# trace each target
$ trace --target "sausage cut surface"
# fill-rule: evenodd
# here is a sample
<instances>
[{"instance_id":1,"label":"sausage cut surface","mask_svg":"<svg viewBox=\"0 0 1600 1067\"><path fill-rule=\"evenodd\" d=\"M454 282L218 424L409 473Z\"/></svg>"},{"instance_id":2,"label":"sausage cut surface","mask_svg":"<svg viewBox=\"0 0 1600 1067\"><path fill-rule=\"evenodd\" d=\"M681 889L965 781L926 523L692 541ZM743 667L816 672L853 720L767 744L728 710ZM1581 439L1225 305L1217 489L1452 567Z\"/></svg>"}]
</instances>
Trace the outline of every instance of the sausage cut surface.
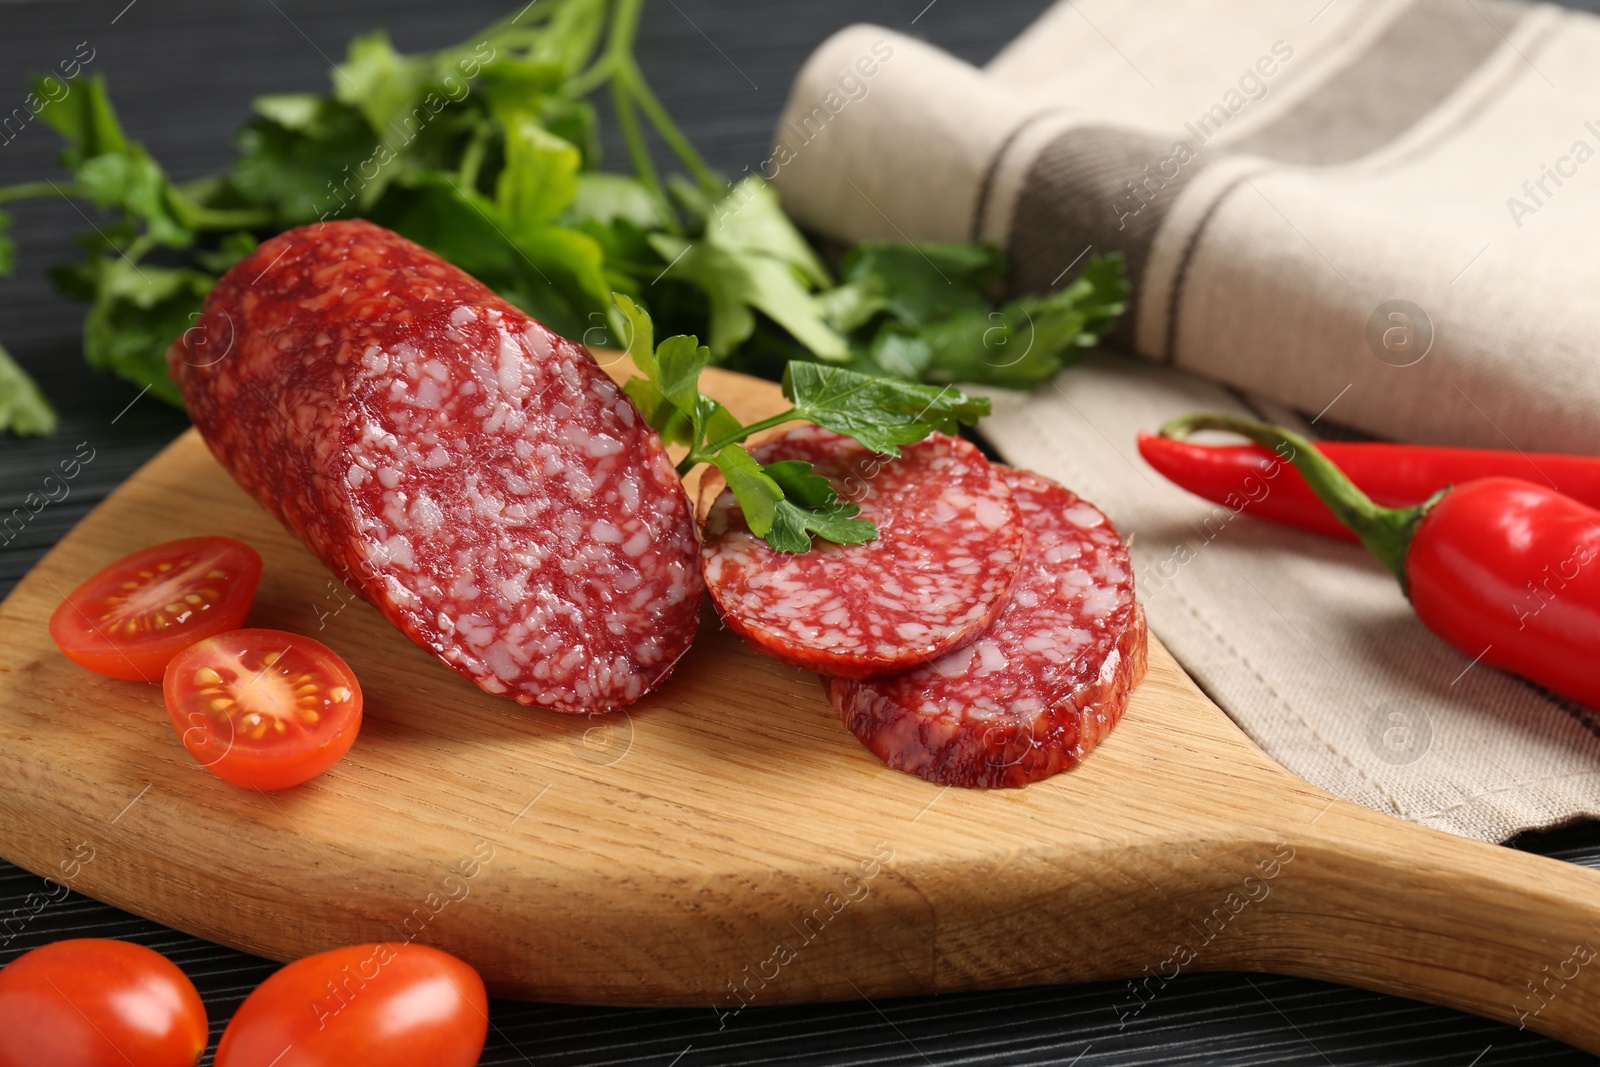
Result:
<instances>
[{"instance_id":1,"label":"sausage cut surface","mask_svg":"<svg viewBox=\"0 0 1600 1067\"><path fill-rule=\"evenodd\" d=\"M833 678L825 682L829 698L843 723L888 765L938 783L970 787L1015 787L1042 779L1077 764L1120 720L1131 690L1145 674L1147 633L1143 611L1134 598L1132 570L1121 538L1100 510L1046 478L1026 472L1003 470L1028 538L1021 573L1005 607L988 631L967 646L906 672L863 680Z\"/></svg>"},{"instance_id":2,"label":"sausage cut surface","mask_svg":"<svg viewBox=\"0 0 1600 1067\"><path fill-rule=\"evenodd\" d=\"M763 464L785 459L810 461L844 499L860 506L860 517L877 523L877 539L857 546L818 541L809 553L779 553L751 533L733 493L725 491L711 504L705 525L704 570L707 587L728 625L757 647L791 665L833 676L864 677L909 667L960 646L988 626L1004 602L1020 567L1023 539L1011 493L997 469L969 442L938 433L904 448L896 459L879 456L854 441L816 426L801 425L763 443L751 452Z\"/></svg>"},{"instance_id":3,"label":"sausage cut surface","mask_svg":"<svg viewBox=\"0 0 1600 1067\"><path fill-rule=\"evenodd\" d=\"M563 712L602 712L630 703L661 682L691 644L697 623L701 585L692 511L661 441L585 349L555 335L474 279L423 248L371 223L355 220L309 225L271 239L225 274L207 298L198 324L171 346L168 360L196 426L221 464L340 577L418 644L489 692Z\"/></svg>"}]
</instances>

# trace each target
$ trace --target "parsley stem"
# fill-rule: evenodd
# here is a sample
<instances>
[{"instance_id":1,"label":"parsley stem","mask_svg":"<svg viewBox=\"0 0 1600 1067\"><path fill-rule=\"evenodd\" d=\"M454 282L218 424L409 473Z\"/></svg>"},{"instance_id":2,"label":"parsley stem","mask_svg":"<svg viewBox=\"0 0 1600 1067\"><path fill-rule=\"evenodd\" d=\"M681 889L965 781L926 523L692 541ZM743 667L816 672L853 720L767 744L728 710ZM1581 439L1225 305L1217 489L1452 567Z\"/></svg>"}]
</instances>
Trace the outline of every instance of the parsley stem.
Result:
<instances>
[{"instance_id":1,"label":"parsley stem","mask_svg":"<svg viewBox=\"0 0 1600 1067\"><path fill-rule=\"evenodd\" d=\"M175 213L186 228L199 230L248 229L266 228L274 222L274 212L263 208L211 208L202 203L215 189L217 183L209 179L199 179L188 183L168 185L168 198Z\"/></svg>"},{"instance_id":2,"label":"parsley stem","mask_svg":"<svg viewBox=\"0 0 1600 1067\"><path fill-rule=\"evenodd\" d=\"M678 464L677 469L680 475L685 474L697 464L708 460L729 445L740 443L756 433L802 417L794 407L784 412L742 427L737 431L705 446L692 448L684 460Z\"/></svg>"},{"instance_id":3,"label":"parsley stem","mask_svg":"<svg viewBox=\"0 0 1600 1067\"><path fill-rule=\"evenodd\" d=\"M706 453L715 453L730 444L742 442L755 433L801 417L794 407L785 411L754 423L743 426L740 430L713 443L706 448Z\"/></svg>"},{"instance_id":4,"label":"parsley stem","mask_svg":"<svg viewBox=\"0 0 1600 1067\"><path fill-rule=\"evenodd\" d=\"M641 181L666 204L664 191L638 116L640 111L703 189L713 195L720 194L725 186L673 120L653 92L638 65L634 52L634 45L644 0L618 0L604 57L577 78L571 88L578 93L587 92L609 76L615 108L628 152Z\"/></svg>"},{"instance_id":5,"label":"parsley stem","mask_svg":"<svg viewBox=\"0 0 1600 1067\"><path fill-rule=\"evenodd\" d=\"M228 210L207 208L187 202L184 207L185 221L195 228L216 230L231 229L257 229L269 226L274 220L272 212L264 209L244 209Z\"/></svg>"},{"instance_id":6,"label":"parsley stem","mask_svg":"<svg viewBox=\"0 0 1600 1067\"><path fill-rule=\"evenodd\" d=\"M119 254L125 261L131 265L135 264L156 247L157 243L150 234L146 233L139 236L129 244L127 248L119 250Z\"/></svg>"},{"instance_id":7,"label":"parsley stem","mask_svg":"<svg viewBox=\"0 0 1600 1067\"><path fill-rule=\"evenodd\" d=\"M488 145L491 130L486 126L479 126L472 135L464 151L457 173L458 184L465 189L476 190L480 170Z\"/></svg>"},{"instance_id":8,"label":"parsley stem","mask_svg":"<svg viewBox=\"0 0 1600 1067\"><path fill-rule=\"evenodd\" d=\"M612 83L614 106L627 150L640 182L662 203L666 203L666 197L658 174L646 143L625 84L621 79L614 79Z\"/></svg>"},{"instance_id":9,"label":"parsley stem","mask_svg":"<svg viewBox=\"0 0 1600 1067\"><path fill-rule=\"evenodd\" d=\"M643 8L643 0L617 0L613 14L603 62L608 62L613 68L613 74L629 61L633 53L634 43Z\"/></svg>"},{"instance_id":10,"label":"parsley stem","mask_svg":"<svg viewBox=\"0 0 1600 1067\"><path fill-rule=\"evenodd\" d=\"M582 98L595 91L613 77L615 70L615 61L609 53L598 58L585 70L573 76L562 91L574 98Z\"/></svg>"},{"instance_id":11,"label":"parsley stem","mask_svg":"<svg viewBox=\"0 0 1600 1067\"><path fill-rule=\"evenodd\" d=\"M628 76L638 105L658 132L706 191L715 195L724 191L726 184L720 180L677 126L653 92L630 54Z\"/></svg>"},{"instance_id":12,"label":"parsley stem","mask_svg":"<svg viewBox=\"0 0 1600 1067\"><path fill-rule=\"evenodd\" d=\"M80 196L85 194L79 185L72 183L64 184L41 181L0 187L0 203L16 200L50 197L58 194L68 196Z\"/></svg>"},{"instance_id":13,"label":"parsley stem","mask_svg":"<svg viewBox=\"0 0 1600 1067\"><path fill-rule=\"evenodd\" d=\"M665 205L667 202L661 182L634 108L633 88L628 77L635 35L642 8L642 0L618 0L606 49L606 59L612 66L611 88L616 113L626 147L640 181Z\"/></svg>"},{"instance_id":14,"label":"parsley stem","mask_svg":"<svg viewBox=\"0 0 1600 1067\"><path fill-rule=\"evenodd\" d=\"M665 194L648 146L646 142L625 79L615 76L612 81L612 91L614 106L627 150L639 179L655 196L665 202Z\"/></svg>"}]
</instances>

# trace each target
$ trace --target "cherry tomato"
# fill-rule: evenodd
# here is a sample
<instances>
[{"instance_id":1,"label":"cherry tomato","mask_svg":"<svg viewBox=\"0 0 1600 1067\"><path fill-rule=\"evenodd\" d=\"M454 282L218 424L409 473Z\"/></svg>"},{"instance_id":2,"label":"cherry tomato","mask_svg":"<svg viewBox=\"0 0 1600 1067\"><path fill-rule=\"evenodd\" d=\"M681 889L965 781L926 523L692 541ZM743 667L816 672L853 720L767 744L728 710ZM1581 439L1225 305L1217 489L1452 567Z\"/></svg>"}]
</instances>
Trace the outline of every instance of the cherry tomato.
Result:
<instances>
[{"instance_id":1,"label":"cherry tomato","mask_svg":"<svg viewBox=\"0 0 1600 1067\"><path fill-rule=\"evenodd\" d=\"M214 636L195 644L174 658L166 669L163 686L167 710L183 744L201 765L226 781L243 787L272 790L298 785L327 769L346 753L359 731L363 697L352 671L338 655L315 640L288 632L245 628Z\"/></svg>"},{"instance_id":2,"label":"cherry tomato","mask_svg":"<svg viewBox=\"0 0 1600 1067\"><path fill-rule=\"evenodd\" d=\"M28 952L0 970L0 1067L194 1067L208 1044L208 1024L202 1000L184 972L159 953L134 943L100 939L76 939L56 942Z\"/></svg>"},{"instance_id":3,"label":"cherry tomato","mask_svg":"<svg viewBox=\"0 0 1600 1067\"><path fill-rule=\"evenodd\" d=\"M53 613L48 626L53 640L70 659L94 672L120 679L157 681L175 655L198 640L241 626L254 597L262 570L261 557L247 545L230 537L208 536L170 541L141 550L99 571L74 590Z\"/></svg>"},{"instance_id":4,"label":"cherry tomato","mask_svg":"<svg viewBox=\"0 0 1600 1067\"><path fill-rule=\"evenodd\" d=\"M215 1059L215 1067L405 1067L471 1067L479 1061L487 1033L488 1007L485 986L474 968L447 953L416 943L375 943L335 949L290 963L263 982L238 1009L223 1034Z\"/></svg>"}]
</instances>

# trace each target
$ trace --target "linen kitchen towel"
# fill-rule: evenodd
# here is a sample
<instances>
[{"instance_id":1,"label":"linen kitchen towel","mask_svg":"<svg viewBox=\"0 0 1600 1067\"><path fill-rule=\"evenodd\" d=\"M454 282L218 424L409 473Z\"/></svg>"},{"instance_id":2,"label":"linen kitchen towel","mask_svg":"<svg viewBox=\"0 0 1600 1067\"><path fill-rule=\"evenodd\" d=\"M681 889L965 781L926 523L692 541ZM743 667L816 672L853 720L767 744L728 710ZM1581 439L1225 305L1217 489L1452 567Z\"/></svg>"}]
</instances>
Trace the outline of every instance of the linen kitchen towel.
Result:
<instances>
[{"instance_id":1,"label":"linen kitchen towel","mask_svg":"<svg viewBox=\"0 0 1600 1067\"><path fill-rule=\"evenodd\" d=\"M1134 540L1133 556L1153 627L1205 689L1276 759L1314 783L1399 817L1490 840L1600 812L1600 718L1455 653L1417 623L1392 578L1358 550L1235 516L1173 489L1138 459L1133 436L1186 409L1245 410L1405 440L1553 451L1600 451L1600 304L1593 238L1600 220L1600 19L1552 7L1487 0L1167 0L1157 8L1105 0L1059 2L982 71L885 28L853 26L825 42L798 77L764 169L799 222L831 238L988 239L1008 249L1014 291L1044 291L1068 281L1085 255L1123 252L1134 299L1109 343L1144 360L1097 358L1028 396L1001 395L983 430L1008 459L1055 476L1103 505Z\"/></svg>"}]
</instances>

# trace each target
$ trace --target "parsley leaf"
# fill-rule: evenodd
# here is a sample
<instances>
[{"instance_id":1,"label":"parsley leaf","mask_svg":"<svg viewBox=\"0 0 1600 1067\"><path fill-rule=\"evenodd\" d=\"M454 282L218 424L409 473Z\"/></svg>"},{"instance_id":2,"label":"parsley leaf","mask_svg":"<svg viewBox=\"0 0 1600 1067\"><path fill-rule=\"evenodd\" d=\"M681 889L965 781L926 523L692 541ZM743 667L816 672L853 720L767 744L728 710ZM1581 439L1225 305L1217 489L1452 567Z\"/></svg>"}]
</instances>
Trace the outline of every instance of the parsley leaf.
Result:
<instances>
[{"instance_id":1,"label":"parsley leaf","mask_svg":"<svg viewBox=\"0 0 1600 1067\"><path fill-rule=\"evenodd\" d=\"M786 498L804 507L818 507L834 503L838 498L830 483L823 477L814 473L814 466L807 461L783 460L763 465L763 472L782 489Z\"/></svg>"},{"instance_id":2,"label":"parsley leaf","mask_svg":"<svg viewBox=\"0 0 1600 1067\"><path fill-rule=\"evenodd\" d=\"M625 221L642 231L660 229L666 225L666 215L660 204L638 180L627 176L602 172L585 172L578 175L576 190L570 209L573 218L581 224L588 223L603 229L611 227L620 221Z\"/></svg>"},{"instance_id":3,"label":"parsley leaf","mask_svg":"<svg viewBox=\"0 0 1600 1067\"><path fill-rule=\"evenodd\" d=\"M831 282L817 255L781 209L776 193L762 179L752 176L730 187L726 196L710 205L705 230L705 240L734 255L758 255L788 264L803 281L815 287L827 287Z\"/></svg>"},{"instance_id":4,"label":"parsley leaf","mask_svg":"<svg viewBox=\"0 0 1600 1067\"><path fill-rule=\"evenodd\" d=\"M84 352L91 365L111 371L133 383L148 386L152 394L178 407L182 404L181 392L166 370L165 351L172 341L195 323L203 298L215 282L213 276L201 272L134 264L116 257L98 257L89 269L95 295L84 325Z\"/></svg>"},{"instance_id":5,"label":"parsley leaf","mask_svg":"<svg viewBox=\"0 0 1600 1067\"><path fill-rule=\"evenodd\" d=\"M429 63L414 57L403 56L395 52L385 30L376 30L352 39L348 44L345 61L334 68L332 79L335 99L358 109L374 131L384 131L394 119L405 113L430 78Z\"/></svg>"},{"instance_id":6,"label":"parsley leaf","mask_svg":"<svg viewBox=\"0 0 1600 1067\"><path fill-rule=\"evenodd\" d=\"M730 444L709 455L709 460L722 474L739 502L748 526L757 537L766 538L771 531L776 518L777 505L785 499L784 490L745 449L736 444Z\"/></svg>"},{"instance_id":7,"label":"parsley leaf","mask_svg":"<svg viewBox=\"0 0 1600 1067\"><path fill-rule=\"evenodd\" d=\"M69 169L76 170L89 160L103 155L125 153L130 147L109 100L103 77L98 74L89 77L78 85L75 91L51 101L52 94L45 93L42 79L35 79L34 89L47 102L40 115L67 139L67 145L62 155L63 162Z\"/></svg>"},{"instance_id":8,"label":"parsley leaf","mask_svg":"<svg viewBox=\"0 0 1600 1067\"><path fill-rule=\"evenodd\" d=\"M144 220L149 238L154 242L171 247L185 247L193 241L193 232L183 224L180 214L182 209L174 202L176 194L159 166L138 146L131 144L125 152L99 155L85 161L77 170L78 187L101 209L119 208L129 215Z\"/></svg>"},{"instance_id":9,"label":"parsley leaf","mask_svg":"<svg viewBox=\"0 0 1600 1067\"><path fill-rule=\"evenodd\" d=\"M765 537L776 550L787 552L804 552L812 547L812 533L838 544L857 544L876 539L876 527L870 521L853 517L859 513L858 505L841 501L828 480L814 473L813 465L805 461L785 460L763 465L762 472L783 490L785 499L776 505L771 528Z\"/></svg>"},{"instance_id":10,"label":"parsley leaf","mask_svg":"<svg viewBox=\"0 0 1600 1067\"><path fill-rule=\"evenodd\" d=\"M88 303L83 347L88 361L180 402L164 371L164 353L218 276L263 238L314 220L360 216L398 231L459 266L558 333L598 344L628 323L610 294L631 294L669 334L656 370L629 392L668 441L688 445L695 462L707 462L751 432L692 385L707 364L738 366L776 377L793 357L909 382L978 382L1025 387L1046 378L1103 335L1126 301L1119 260L1091 260L1076 281L1058 292L995 304L991 292L1005 272L1004 256L987 244L868 242L843 258L838 285L761 178L729 182L711 170L655 97L633 54L644 0L539 0L460 43L428 53L401 54L381 30L351 39L325 93L279 93L256 98L228 170L178 183L121 127L102 77L86 75L39 113L66 141L61 161L70 178L0 187L0 202L63 195L88 201L101 213L83 238L84 260L51 274L61 290ZM801 373L795 413L888 450L977 414L920 410L929 397ZM777 493L771 519L786 545L815 534L836 539L860 535L835 504L796 505L797 489L758 471L749 492ZM632 173L602 173L595 93L607 88ZM658 173L653 145L665 146L690 178ZM25 409L34 403L12 376L0 375L0 407L14 392ZM0 210L0 275L16 256Z\"/></svg>"},{"instance_id":11,"label":"parsley leaf","mask_svg":"<svg viewBox=\"0 0 1600 1067\"><path fill-rule=\"evenodd\" d=\"M755 310L766 314L821 358L839 360L849 356L844 340L827 325L816 302L790 265L768 256L727 250L710 240L690 242L670 234L651 235L650 246L669 264L664 276L688 279L705 292L710 302L710 348L720 359L729 356L752 335L756 326Z\"/></svg>"},{"instance_id":12,"label":"parsley leaf","mask_svg":"<svg viewBox=\"0 0 1600 1067\"><path fill-rule=\"evenodd\" d=\"M720 440L737 436L742 426L723 405L698 392L698 379L710 360L710 352L692 337L680 335L668 338L657 347L653 347L653 324L648 314L621 293L613 297L627 324L627 352L646 377L630 379L623 387L649 423L669 443L696 445L708 439Z\"/></svg>"},{"instance_id":13,"label":"parsley leaf","mask_svg":"<svg viewBox=\"0 0 1600 1067\"><path fill-rule=\"evenodd\" d=\"M751 336L757 326L755 311L763 312L819 358L841 362L849 356L845 340L829 325L811 287L828 285L829 279L820 261L778 206L776 195L760 178L750 177L733 186L719 200L711 201L694 188L678 188L679 200L687 203L704 232L697 241L670 234L651 235L649 244L667 264L661 278L688 279L707 294L710 304L709 348L716 359L724 360Z\"/></svg>"},{"instance_id":14,"label":"parsley leaf","mask_svg":"<svg viewBox=\"0 0 1600 1067\"><path fill-rule=\"evenodd\" d=\"M919 441L935 430L955 434L960 423L972 424L992 410L987 398L970 397L951 386L924 385L807 362L793 361L785 368L783 392L794 404L794 415L855 439L876 453L898 456L898 446Z\"/></svg>"},{"instance_id":15,"label":"parsley leaf","mask_svg":"<svg viewBox=\"0 0 1600 1067\"><path fill-rule=\"evenodd\" d=\"M1123 277L1121 256L1092 260L1073 284L1047 295L1020 297L985 315L959 315L924 328L922 335L930 350L929 364L920 377L930 381L974 381L1026 389L1049 379L1062 368L1077 361L1082 349L1098 342L1126 306L1127 285Z\"/></svg>"},{"instance_id":16,"label":"parsley leaf","mask_svg":"<svg viewBox=\"0 0 1600 1067\"><path fill-rule=\"evenodd\" d=\"M246 202L270 210L275 226L288 227L349 214L353 205L370 204L381 188L363 180L363 165L378 158L378 141L357 109L329 98L306 94L259 97L253 104L257 115L235 135L239 153L230 172L230 187Z\"/></svg>"},{"instance_id":17,"label":"parsley leaf","mask_svg":"<svg viewBox=\"0 0 1600 1067\"><path fill-rule=\"evenodd\" d=\"M1005 271L1004 257L992 245L972 244L867 242L856 247L844 260L842 285L822 295L821 306L829 326L849 337L852 369L925 382L971 382L1021 388L1035 386L1077 360L1080 349L1098 343L1125 308L1128 291L1121 255L1092 258L1069 285L1046 295L1021 297L996 306L985 293Z\"/></svg>"},{"instance_id":18,"label":"parsley leaf","mask_svg":"<svg viewBox=\"0 0 1600 1067\"><path fill-rule=\"evenodd\" d=\"M869 521L853 517L860 509L854 504L837 503L803 509L786 500L777 504L772 527L765 539L778 551L796 553L808 551L813 547L812 534L837 544L859 544L874 540L877 535L876 525Z\"/></svg>"},{"instance_id":19,"label":"parsley leaf","mask_svg":"<svg viewBox=\"0 0 1600 1067\"><path fill-rule=\"evenodd\" d=\"M811 464L800 461L783 461L762 465L739 445L727 445L711 457L711 462L721 471L740 505L750 531L780 552L801 553L813 548L813 534L839 544L865 543L876 538L876 526L869 521L852 517L860 511L857 505L840 501L829 482L812 472Z\"/></svg>"},{"instance_id":20,"label":"parsley leaf","mask_svg":"<svg viewBox=\"0 0 1600 1067\"><path fill-rule=\"evenodd\" d=\"M837 329L848 332L861 328L882 313L902 323L918 327L961 311L989 310L982 290L1004 274L1004 260L995 246L978 243L911 243L865 242L852 249L843 260L841 286L825 294L824 300L829 319Z\"/></svg>"},{"instance_id":21,"label":"parsley leaf","mask_svg":"<svg viewBox=\"0 0 1600 1067\"><path fill-rule=\"evenodd\" d=\"M570 204L577 192L577 178L582 155L575 145L547 130L529 110L507 109L499 116L504 132L505 167L500 173L496 190L496 204L501 218L515 228L549 223Z\"/></svg>"},{"instance_id":22,"label":"parsley leaf","mask_svg":"<svg viewBox=\"0 0 1600 1067\"><path fill-rule=\"evenodd\" d=\"M0 432L8 431L19 436L48 435L55 430L57 422L56 414L31 377L18 365L4 348L0 346Z\"/></svg>"}]
</instances>

